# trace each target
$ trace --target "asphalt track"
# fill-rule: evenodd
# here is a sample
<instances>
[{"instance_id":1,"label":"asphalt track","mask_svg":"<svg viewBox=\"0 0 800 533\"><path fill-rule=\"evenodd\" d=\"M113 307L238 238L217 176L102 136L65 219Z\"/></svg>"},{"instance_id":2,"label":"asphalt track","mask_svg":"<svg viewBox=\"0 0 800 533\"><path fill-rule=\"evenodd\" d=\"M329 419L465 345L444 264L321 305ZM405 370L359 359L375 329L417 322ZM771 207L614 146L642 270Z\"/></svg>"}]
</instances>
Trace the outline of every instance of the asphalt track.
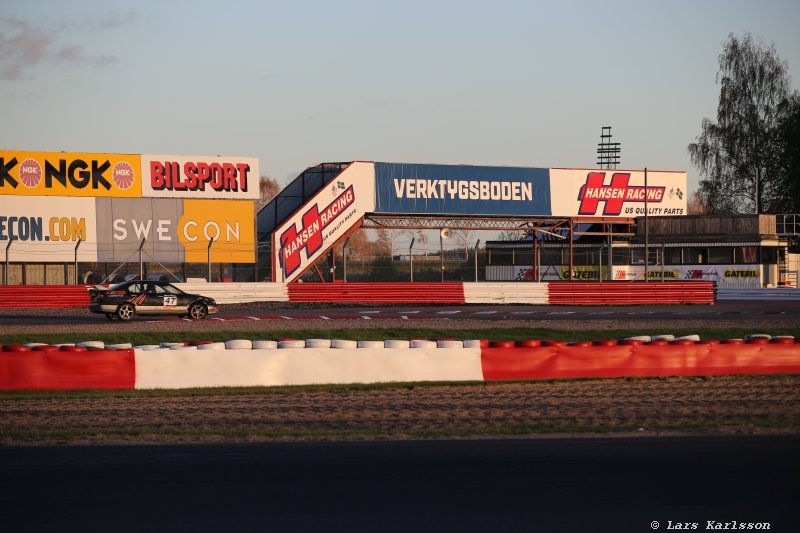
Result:
<instances>
[{"instance_id":1,"label":"asphalt track","mask_svg":"<svg viewBox=\"0 0 800 533\"><path fill-rule=\"evenodd\" d=\"M799 531L797 504L800 493L800 436L727 437L652 437L333 443L287 443L240 445L41 447L0 448L0 469L3 473L0 506L4 531L456 531L514 531L639 532L667 530L679 522L698 523L697 529L706 530L707 521L769 523L771 531Z\"/></svg>"},{"instance_id":2,"label":"asphalt track","mask_svg":"<svg viewBox=\"0 0 800 533\"><path fill-rule=\"evenodd\" d=\"M752 321L787 320L800 321L800 303L788 301L760 302L752 301L724 301L710 306L700 305L644 306L593 306L501 305L468 304L454 305L400 305L368 306L332 304L305 305L272 303L267 305L263 303L222 305L220 313L208 318L215 321L320 319L327 320L354 319L372 320L391 319L415 320L430 319L499 321L512 319L545 321L578 320L651 320L661 322L673 320L733 321L745 324ZM4 309L0 315L0 326L7 325L89 324L108 322L103 315L93 314L84 309L60 309L53 312ZM180 321L177 317L149 317L139 316L135 320Z\"/></svg>"}]
</instances>

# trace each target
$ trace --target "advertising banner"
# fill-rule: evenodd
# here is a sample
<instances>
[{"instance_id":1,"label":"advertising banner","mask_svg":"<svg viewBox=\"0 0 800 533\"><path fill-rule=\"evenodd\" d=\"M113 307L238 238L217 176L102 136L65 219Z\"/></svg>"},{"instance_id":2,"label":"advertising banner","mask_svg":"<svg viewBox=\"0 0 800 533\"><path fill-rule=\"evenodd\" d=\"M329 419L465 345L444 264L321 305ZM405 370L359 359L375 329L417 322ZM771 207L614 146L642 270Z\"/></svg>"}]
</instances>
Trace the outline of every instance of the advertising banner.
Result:
<instances>
[{"instance_id":1,"label":"advertising banner","mask_svg":"<svg viewBox=\"0 0 800 533\"><path fill-rule=\"evenodd\" d=\"M687 178L685 172L662 171L647 171L647 190L645 195L644 171L619 170L563 169L552 168L550 172L550 180L553 216L566 217L578 216L601 217L634 217L643 216L646 202L649 215L660 216L683 215L687 214Z\"/></svg>"},{"instance_id":2,"label":"advertising banner","mask_svg":"<svg viewBox=\"0 0 800 533\"><path fill-rule=\"evenodd\" d=\"M140 156L128 154L107 154L44 152L0 151L0 195L90 197L141 197L141 183Z\"/></svg>"},{"instance_id":3,"label":"advertising banner","mask_svg":"<svg viewBox=\"0 0 800 533\"><path fill-rule=\"evenodd\" d=\"M146 154L141 156L141 165L143 174L142 187L142 197L173 197L241 199L258 199L260 174L258 158L163 155L150 155Z\"/></svg>"},{"instance_id":4,"label":"advertising banner","mask_svg":"<svg viewBox=\"0 0 800 533\"><path fill-rule=\"evenodd\" d=\"M255 263L255 214L253 201L233 200L197 200L187 199L183 201L184 207L183 215L178 222L178 238L186 250L186 262L206 262L208 255L208 240L213 240L210 251L211 262Z\"/></svg>"},{"instance_id":5,"label":"advertising banner","mask_svg":"<svg viewBox=\"0 0 800 533\"><path fill-rule=\"evenodd\" d=\"M366 213L375 211L375 175L373 163L361 162L354 162L333 181L321 190L273 233L273 280L279 282L289 282L294 281L339 239L360 222Z\"/></svg>"},{"instance_id":6,"label":"advertising banner","mask_svg":"<svg viewBox=\"0 0 800 533\"><path fill-rule=\"evenodd\" d=\"M542 168L489 167L382 163L374 163L377 195L375 212L379 213L448 215L547 216L551 214L549 170Z\"/></svg>"},{"instance_id":7,"label":"advertising banner","mask_svg":"<svg viewBox=\"0 0 800 533\"><path fill-rule=\"evenodd\" d=\"M682 265L650 266L646 274L647 281L713 281L722 287L757 288L762 286L763 266L758 264L740 265ZM487 279L494 281L536 281L533 267L527 266L491 266L487 266ZM597 266L574 266L573 271L573 281L608 281L608 267L603 265L602 270ZM623 265L612 267L613 281L643 281L645 277L644 265ZM544 265L539 268L539 281L569 280L569 266Z\"/></svg>"},{"instance_id":8,"label":"advertising banner","mask_svg":"<svg viewBox=\"0 0 800 533\"><path fill-rule=\"evenodd\" d=\"M96 226L94 205L95 200L90 198L22 197L6 198L0 204L0 248L5 249L13 241L8 249L8 261L43 262L71 262L75 260L75 250L77 245L77 260L82 261L96 261Z\"/></svg>"},{"instance_id":9,"label":"advertising banner","mask_svg":"<svg viewBox=\"0 0 800 533\"><path fill-rule=\"evenodd\" d=\"M735 265L679 265L651 266L647 271L647 280L682 281L715 281L720 287L758 288L762 286L763 266L759 264L739 264ZM614 280L643 280L645 276L643 265L614 267Z\"/></svg>"},{"instance_id":10,"label":"advertising banner","mask_svg":"<svg viewBox=\"0 0 800 533\"><path fill-rule=\"evenodd\" d=\"M146 259L162 262L206 262L209 258L209 242L213 240L210 249L210 261L215 262L245 263L255 261L254 201L170 199L97 199L98 238L98 261L120 262L134 260L141 242L145 239L143 250Z\"/></svg>"}]
</instances>

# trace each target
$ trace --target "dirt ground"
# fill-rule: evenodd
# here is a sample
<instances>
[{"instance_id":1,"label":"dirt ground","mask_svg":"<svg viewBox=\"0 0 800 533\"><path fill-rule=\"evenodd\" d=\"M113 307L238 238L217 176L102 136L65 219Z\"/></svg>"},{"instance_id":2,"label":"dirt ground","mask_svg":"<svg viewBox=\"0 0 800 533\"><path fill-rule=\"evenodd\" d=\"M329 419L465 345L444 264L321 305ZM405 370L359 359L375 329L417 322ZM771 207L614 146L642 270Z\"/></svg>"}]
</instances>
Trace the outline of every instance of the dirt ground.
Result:
<instances>
[{"instance_id":1,"label":"dirt ground","mask_svg":"<svg viewBox=\"0 0 800 533\"><path fill-rule=\"evenodd\" d=\"M570 434L593 435L737 434L800 433L800 376L721 376L713 377L684 377L464 385L437 385L368 390L289 391L215 396L86 398L72 399L0 399L0 445L114 443L216 442L282 440L337 440L546 436Z\"/></svg>"}]
</instances>

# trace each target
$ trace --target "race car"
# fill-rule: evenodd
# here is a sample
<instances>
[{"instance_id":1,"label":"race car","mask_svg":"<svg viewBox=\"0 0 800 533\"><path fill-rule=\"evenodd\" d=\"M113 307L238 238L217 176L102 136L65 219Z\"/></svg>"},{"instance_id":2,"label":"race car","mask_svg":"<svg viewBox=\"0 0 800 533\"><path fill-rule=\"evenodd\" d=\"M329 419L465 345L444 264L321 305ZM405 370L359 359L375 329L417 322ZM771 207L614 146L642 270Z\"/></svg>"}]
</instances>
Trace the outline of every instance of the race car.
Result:
<instances>
[{"instance_id":1,"label":"race car","mask_svg":"<svg viewBox=\"0 0 800 533\"><path fill-rule=\"evenodd\" d=\"M194 319L201 319L210 314L215 314L219 312L219 308L214 299L194 294L188 294L171 284L163 281L133 280L114 285L106 289L101 287L89 287L90 298L89 311L96 313L104 313L108 319L118 319L124 321L130 321L136 314L149 315L161 315L166 314L184 316Z\"/></svg>"}]
</instances>

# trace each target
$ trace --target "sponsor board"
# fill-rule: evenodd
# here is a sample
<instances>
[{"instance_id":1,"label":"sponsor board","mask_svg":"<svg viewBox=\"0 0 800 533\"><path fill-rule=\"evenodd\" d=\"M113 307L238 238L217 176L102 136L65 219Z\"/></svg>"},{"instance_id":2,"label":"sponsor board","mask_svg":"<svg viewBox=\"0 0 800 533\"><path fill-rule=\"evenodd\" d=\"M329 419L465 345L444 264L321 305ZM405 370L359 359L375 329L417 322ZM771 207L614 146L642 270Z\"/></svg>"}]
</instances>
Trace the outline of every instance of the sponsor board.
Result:
<instances>
[{"instance_id":1,"label":"sponsor board","mask_svg":"<svg viewBox=\"0 0 800 533\"><path fill-rule=\"evenodd\" d=\"M741 264L737 265L680 265L652 266L648 269L646 279L656 281L715 281L720 286L753 287L761 287L763 270L761 264ZM634 265L636 266L625 266L613 267L615 280L645 280L644 266Z\"/></svg>"},{"instance_id":2,"label":"sponsor board","mask_svg":"<svg viewBox=\"0 0 800 533\"><path fill-rule=\"evenodd\" d=\"M141 166L143 174L142 185L142 197L182 197L238 199L259 199L259 162L257 158L161 155L143 154L141 158Z\"/></svg>"},{"instance_id":3,"label":"sponsor board","mask_svg":"<svg viewBox=\"0 0 800 533\"><path fill-rule=\"evenodd\" d=\"M153 199L97 199L98 238L98 261L118 262L131 260L131 256L136 253L143 240L145 258L163 262L205 262L209 260L209 251L211 262L247 263L255 261L254 228L254 205L253 201L231 200Z\"/></svg>"},{"instance_id":4,"label":"sponsor board","mask_svg":"<svg viewBox=\"0 0 800 533\"><path fill-rule=\"evenodd\" d=\"M375 176L373 163L354 162L334 180L321 190L304 205L273 233L273 247L275 255L273 263L273 280L280 282L290 282L295 280L318 259L339 239L360 222L365 213L375 211Z\"/></svg>"},{"instance_id":5,"label":"sponsor board","mask_svg":"<svg viewBox=\"0 0 800 533\"><path fill-rule=\"evenodd\" d=\"M648 171L646 189L644 179L644 171L617 170L567 169L552 168L550 172L552 207L552 215L557 216L636 217L645 215L645 204L648 215L661 216L672 216L685 215L687 211L687 178L685 172L660 171Z\"/></svg>"},{"instance_id":6,"label":"sponsor board","mask_svg":"<svg viewBox=\"0 0 800 533\"><path fill-rule=\"evenodd\" d=\"M376 199L376 213L418 214L510 215L550 215L550 188L547 168L490 167L384 163L375 163Z\"/></svg>"},{"instance_id":7,"label":"sponsor board","mask_svg":"<svg viewBox=\"0 0 800 533\"><path fill-rule=\"evenodd\" d=\"M612 266L613 281L643 281L645 278L650 281L716 281L720 286L743 287L762 287L762 265L683 265L651 266L645 275L644 267L639 265ZM533 268L529 266L497 267L486 268L489 277L489 268L493 268L491 277L492 281L536 281ZM608 267L604 266L601 271L598 266L573 266L573 281L608 281ZM569 280L569 267L565 265L542 265L539 270L539 281L557 281Z\"/></svg>"},{"instance_id":8,"label":"sponsor board","mask_svg":"<svg viewBox=\"0 0 800 533\"><path fill-rule=\"evenodd\" d=\"M187 262L203 262L208 260L208 240L213 240L210 250L210 261L215 262L246 263L255 263L255 214L253 201L235 200L201 200L185 199L184 204L184 211L178 222L178 237L185 249Z\"/></svg>"},{"instance_id":9,"label":"sponsor board","mask_svg":"<svg viewBox=\"0 0 800 533\"><path fill-rule=\"evenodd\" d=\"M77 245L77 261L96 261L96 227L94 205L96 199L88 198L20 197L10 201L4 200L0 206L0 247L8 250L8 261L43 262L73 262L76 256Z\"/></svg>"},{"instance_id":10,"label":"sponsor board","mask_svg":"<svg viewBox=\"0 0 800 533\"><path fill-rule=\"evenodd\" d=\"M107 154L48 152L0 151L0 195L37 196L96 197L141 197L140 155L122 154Z\"/></svg>"}]
</instances>

